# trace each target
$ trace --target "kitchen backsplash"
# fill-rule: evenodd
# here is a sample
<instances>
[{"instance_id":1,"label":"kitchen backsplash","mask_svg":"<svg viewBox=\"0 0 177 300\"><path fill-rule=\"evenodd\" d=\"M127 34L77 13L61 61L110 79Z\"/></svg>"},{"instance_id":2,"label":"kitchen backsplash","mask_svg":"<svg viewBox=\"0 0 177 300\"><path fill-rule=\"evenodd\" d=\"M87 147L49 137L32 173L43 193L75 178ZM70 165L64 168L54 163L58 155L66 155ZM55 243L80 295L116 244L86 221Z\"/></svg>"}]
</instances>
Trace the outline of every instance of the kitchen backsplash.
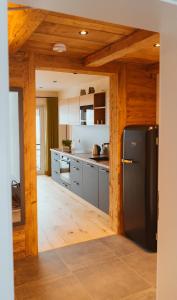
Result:
<instances>
[{"instance_id":1,"label":"kitchen backsplash","mask_svg":"<svg viewBox=\"0 0 177 300\"><path fill-rule=\"evenodd\" d=\"M73 148L76 150L86 152L90 152L92 148L93 144L97 144L101 146L103 143L108 142L109 142L109 126L72 126L71 133L71 138L73 141Z\"/></svg>"}]
</instances>

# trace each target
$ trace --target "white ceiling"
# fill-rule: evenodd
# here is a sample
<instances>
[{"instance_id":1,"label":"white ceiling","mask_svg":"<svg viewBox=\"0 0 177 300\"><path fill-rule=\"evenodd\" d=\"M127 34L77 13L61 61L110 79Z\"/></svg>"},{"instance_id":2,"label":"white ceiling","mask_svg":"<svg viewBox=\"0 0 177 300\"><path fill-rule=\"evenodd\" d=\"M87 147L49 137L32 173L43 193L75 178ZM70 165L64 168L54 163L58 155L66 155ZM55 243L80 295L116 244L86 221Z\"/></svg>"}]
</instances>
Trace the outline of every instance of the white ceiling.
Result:
<instances>
[{"instance_id":1,"label":"white ceiling","mask_svg":"<svg viewBox=\"0 0 177 300\"><path fill-rule=\"evenodd\" d=\"M36 90L41 91L60 91L65 90L68 88L85 85L103 78L103 76L91 75L81 74L65 73L61 72L45 71L36 71ZM56 83L52 81L57 81Z\"/></svg>"}]
</instances>

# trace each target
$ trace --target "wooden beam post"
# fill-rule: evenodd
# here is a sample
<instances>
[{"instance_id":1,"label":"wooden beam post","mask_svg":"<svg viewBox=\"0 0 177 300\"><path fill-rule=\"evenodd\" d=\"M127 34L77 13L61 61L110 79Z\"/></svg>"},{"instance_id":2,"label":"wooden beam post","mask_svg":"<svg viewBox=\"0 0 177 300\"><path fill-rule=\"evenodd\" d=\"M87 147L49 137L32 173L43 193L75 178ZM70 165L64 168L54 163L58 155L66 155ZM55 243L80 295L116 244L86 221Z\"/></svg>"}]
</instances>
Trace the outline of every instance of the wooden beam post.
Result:
<instances>
[{"instance_id":1,"label":"wooden beam post","mask_svg":"<svg viewBox=\"0 0 177 300\"><path fill-rule=\"evenodd\" d=\"M26 239L25 237L26 249L26 256L32 255L33 256L38 254L38 245L37 222L37 185L36 162L36 111L35 88L35 74L34 55L30 53L25 70L24 79L24 100L23 104L24 126L24 172L25 176L24 180L25 200L25 210L26 214L25 225Z\"/></svg>"},{"instance_id":2,"label":"wooden beam post","mask_svg":"<svg viewBox=\"0 0 177 300\"><path fill-rule=\"evenodd\" d=\"M120 234L123 232L122 211L122 168L121 163L122 149L122 133L124 128L126 124L126 65L120 65L118 74L111 75L110 80L110 210L111 224L112 228L116 233Z\"/></svg>"}]
</instances>

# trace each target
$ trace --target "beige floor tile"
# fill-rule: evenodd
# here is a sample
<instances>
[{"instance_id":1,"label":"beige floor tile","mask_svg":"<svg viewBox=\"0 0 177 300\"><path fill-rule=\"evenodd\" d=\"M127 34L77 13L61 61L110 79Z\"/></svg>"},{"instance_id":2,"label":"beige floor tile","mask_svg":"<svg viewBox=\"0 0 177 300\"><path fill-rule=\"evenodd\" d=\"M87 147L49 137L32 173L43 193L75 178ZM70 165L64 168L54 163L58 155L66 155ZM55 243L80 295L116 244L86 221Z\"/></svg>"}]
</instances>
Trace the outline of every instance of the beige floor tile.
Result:
<instances>
[{"instance_id":1,"label":"beige floor tile","mask_svg":"<svg viewBox=\"0 0 177 300\"><path fill-rule=\"evenodd\" d=\"M96 300L118 300L135 293L141 291L150 287L147 283L129 268L126 264L122 262L117 258L117 260L109 263L110 264L103 264L84 269L74 272L74 273L78 278L85 288L92 296Z\"/></svg>"},{"instance_id":2,"label":"beige floor tile","mask_svg":"<svg viewBox=\"0 0 177 300\"><path fill-rule=\"evenodd\" d=\"M157 285L156 284L156 279L157 257L155 253L150 253L143 251L139 251L139 252L126 256L122 257L121 259L125 262L139 274L147 281L153 286Z\"/></svg>"},{"instance_id":3,"label":"beige floor tile","mask_svg":"<svg viewBox=\"0 0 177 300\"><path fill-rule=\"evenodd\" d=\"M108 247L113 251L117 254L115 255L121 256L128 255L134 253L138 251L140 251L140 247L138 246L134 243L128 239L123 236L118 236L114 235L112 236L111 236L100 239L100 241Z\"/></svg>"},{"instance_id":4,"label":"beige floor tile","mask_svg":"<svg viewBox=\"0 0 177 300\"><path fill-rule=\"evenodd\" d=\"M57 250L56 251L57 254L72 271L84 268L85 267L94 266L98 264L107 263L116 259L117 258L114 252L108 247L98 240L92 240L94 241L90 241L67 247L61 248Z\"/></svg>"},{"instance_id":5,"label":"beige floor tile","mask_svg":"<svg viewBox=\"0 0 177 300\"><path fill-rule=\"evenodd\" d=\"M62 278L58 278L54 280L48 282L44 282L41 284L36 284L36 281L31 282L33 283L26 284L17 288L16 291L16 300L70 300L93 300L83 288L79 281L73 276L67 276L69 277Z\"/></svg>"},{"instance_id":6,"label":"beige floor tile","mask_svg":"<svg viewBox=\"0 0 177 300\"><path fill-rule=\"evenodd\" d=\"M122 300L154 300L156 299L156 295L155 290L151 289L148 289L148 290L138 293L135 294L130 296L130 297L123 298Z\"/></svg>"},{"instance_id":7,"label":"beige floor tile","mask_svg":"<svg viewBox=\"0 0 177 300\"><path fill-rule=\"evenodd\" d=\"M69 270L56 254L56 253L52 251L47 251L49 252L44 252L39 255L39 257L33 257L27 258L23 260L15 262L15 285L18 286L30 281L37 280L49 279L70 274Z\"/></svg>"}]
</instances>

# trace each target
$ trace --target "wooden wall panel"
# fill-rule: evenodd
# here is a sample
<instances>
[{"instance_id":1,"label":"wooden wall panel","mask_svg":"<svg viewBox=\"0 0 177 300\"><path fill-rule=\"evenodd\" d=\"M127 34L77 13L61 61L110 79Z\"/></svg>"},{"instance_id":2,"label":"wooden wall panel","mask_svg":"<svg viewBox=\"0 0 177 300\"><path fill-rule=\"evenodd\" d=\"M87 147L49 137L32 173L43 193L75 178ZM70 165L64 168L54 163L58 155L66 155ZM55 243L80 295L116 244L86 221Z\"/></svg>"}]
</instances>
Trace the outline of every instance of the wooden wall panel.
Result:
<instances>
[{"instance_id":1,"label":"wooden wall panel","mask_svg":"<svg viewBox=\"0 0 177 300\"><path fill-rule=\"evenodd\" d=\"M36 122L35 117L36 113L35 92L35 76L34 59L32 54L29 54L29 56L22 59L10 59L10 87L21 87L23 90L23 107L24 147L24 169L25 211L25 226L15 227L14 230L14 257L18 258L31 255L37 255L38 251L37 232L37 202L36 171L36 150L35 146L36 142L36 137L35 126Z\"/></svg>"},{"instance_id":2,"label":"wooden wall panel","mask_svg":"<svg viewBox=\"0 0 177 300\"><path fill-rule=\"evenodd\" d=\"M127 98L127 104L126 102L127 110L127 117L126 125L139 124L156 124L156 77L146 70L146 66L142 65L134 64L127 64L127 78L126 82Z\"/></svg>"},{"instance_id":3,"label":"wooden wall panel","mask_svg":"<svg viewBox=\"0 0 177 300\"><path fill-rule=\"evenodd\" d=\"M118 179L114 172L116 172L115 166L112 166L112 170L113 174L111 176L110 191L111 195L114 199L115 204L116 202L116 198L118 203L113 205L114 215L115 215L113 224L117 227L117 232L121 234L124 230L123 225L122 202L122 166L121 162L122 154L122 136L124 127L128 125L156 124L156 76L153 75L150 70L148 71L145 65L133 64L123 64L119 66L118 79L118 107L111 116L111 128L118 127L118 131L116 135L114 133L114 129L112 129L112 148L114 148L111 153L112 157L111 160L113 165L115 157L117 162L117 154L118 156L118 160L117 167ZM116 142L119 145L115 145ZM114 190L113 190L112 186L113 184ZM117 183L117 189L116 186L116 181ZM117 216L116 213L116 208L117 210ZM116 221L116 216L117 218L117 224ZM114 108L116 107L114 103Z\"/></svg>"}]
</instances>

